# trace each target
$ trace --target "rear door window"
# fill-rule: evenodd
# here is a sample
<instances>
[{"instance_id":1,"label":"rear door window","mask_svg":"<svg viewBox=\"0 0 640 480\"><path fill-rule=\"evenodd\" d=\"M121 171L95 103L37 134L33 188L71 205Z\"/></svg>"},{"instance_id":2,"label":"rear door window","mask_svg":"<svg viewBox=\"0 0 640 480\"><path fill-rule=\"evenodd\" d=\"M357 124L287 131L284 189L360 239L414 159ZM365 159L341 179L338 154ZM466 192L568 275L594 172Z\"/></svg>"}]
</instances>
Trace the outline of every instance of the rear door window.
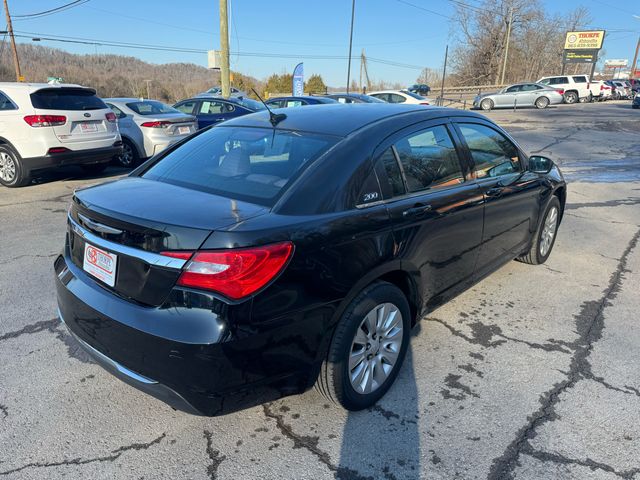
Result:
<instances>
[{"instance_id":1,"label":"rear door window","mask_svg":"<svg viewBox=\"0 0 640 480\"><path fill-rule=\"evenodd\" d=\"M16 106L4 93L0 92L0 111L12 110L16 110L17 108Z\"/></svg>"},{"instance_id":2,"label":"rear door window","mask_svg":"<svg viewBox=\"0 0 640 480\"><path fill-rule=\"evenodd\" d=\"M37 109L52 110L65 110L70 111L93 110L104 109L108 108L105 103L90 90L77 88L51 88L36 91L30 95L33 107Z\"/></svg>"},{"instance_id":3,"label":"rear door window","mask_svg":"<svg viewBox=\"0 0 640 480\"><path fill-rule=\"evenodd\" d=\"M587 78L584 76L574 76L573 79L575 83L587 83Z\"/></svg>"},{"instance_id":4,"label":"rear door window","mask_svg":"<svg viewBox=\"0 0 640 480\"><path fill-rule=\"evenodd\" d=\"M385 199L388 199L402 195L405 193L405 187L400 168L396 157L391 147L385 150L376 161L376 169L380 183L382 193Z\"/></svg>"},{"instance_id":5,"label":"rear door window","mask_svg":"<svg viewBox=\"0 0 640 480\"><path fill-rule=\"evenodd\" d=\"M174 108L183 113L188 114L193 114L194 108L197 102L195 101L188 101L177 104Z\"/></svg>"},{"instance_id":6,"label":"rear door window","mask_svg":"<svg viewBox=\"0 0 640 480\"><path fill-rule=\"evenodd\" d=\"M141 177L181 186L186 188L203 191L272 207L275 200L286 187L290 180L338 141L337 137L269 129L240 127L219 127L196 136L161 158L144 173Z\"/></svg>"},{"instance_id":7,"label":"rear door window","mask_svg":"<svg viewBox=\"0 0 640 480\"><path fill-rule=\"evenodd\" d=\"M405 179L408 192L414 192L434 188L454 186L464 182L464 177L459 159L452 140L445 125L438 125L411 134L396 142L394 146L397 152Z\"/></svg>"},{"instance_id":8,"label":"rear door window","mask_svg":"<svg viewBox=\"0 0 640 480\"><path fill-rule=\"evenodd\" d=\"M517 147L507 138L497 131L489 127L478 124L462 124L461 122L458 126L474 160L476 175L478 179L501 176L520 172L522 168Z\"/></svg>"}]
</instances>

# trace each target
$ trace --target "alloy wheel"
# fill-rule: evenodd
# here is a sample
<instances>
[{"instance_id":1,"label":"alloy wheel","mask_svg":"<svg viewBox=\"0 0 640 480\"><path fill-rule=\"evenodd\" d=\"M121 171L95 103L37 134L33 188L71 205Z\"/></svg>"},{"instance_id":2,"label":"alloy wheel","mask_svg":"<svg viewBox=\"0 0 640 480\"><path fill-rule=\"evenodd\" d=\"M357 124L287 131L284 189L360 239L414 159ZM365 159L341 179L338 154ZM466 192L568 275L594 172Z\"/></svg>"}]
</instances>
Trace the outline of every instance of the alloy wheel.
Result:
<instances>
[{"instance_id":1,"label":"alloy wheel","mask_svg":"<svg viewBox=\"0 0 640 480\"><path fill-rule=\"evenodd\" d=\"M16 174L16 164L14 159L11 155L6 152L0 152L0 177L4 182L8 183L12 182L15 178Z\"/></svg>"},{"instance_id":2,"label":"alloy wheel","mask_svg":"<svg viewBox=\"0 0 640 480\"><path fill-rule=\"evenodd\" d=\"M381 387L394 369L401 349L404 332L402 315L397 306L392 303L382 303L373 308L363 319L356 332L349 354L348 368L351 385L358 394L369 394Z\"/></svg>"},{"instance_id":3,"label":"alloy wheel","mask_svg":"<svg viewBox=\"0 0 640 480\"><path fill-rule=\"evenodd\" d=\"M122 154L119 157L119 163L123 166L127 167L131 165L133 161L133 150L131 146L127 143L123 143L122 149L123 148Z\"/></svg>"},{"instance_id":4,"label":"alloy wheel","mask_svg":"<svg viewBox=\"0 0 640 480\"><path fill-rule=\"evenodd\" d=\"M556 231L558 216L558 210L554 205L549 211L545 220L544 226L541 234L540 243L540 253L543 258L548 254L554 239Z\"/></svg>"}]
</instances>

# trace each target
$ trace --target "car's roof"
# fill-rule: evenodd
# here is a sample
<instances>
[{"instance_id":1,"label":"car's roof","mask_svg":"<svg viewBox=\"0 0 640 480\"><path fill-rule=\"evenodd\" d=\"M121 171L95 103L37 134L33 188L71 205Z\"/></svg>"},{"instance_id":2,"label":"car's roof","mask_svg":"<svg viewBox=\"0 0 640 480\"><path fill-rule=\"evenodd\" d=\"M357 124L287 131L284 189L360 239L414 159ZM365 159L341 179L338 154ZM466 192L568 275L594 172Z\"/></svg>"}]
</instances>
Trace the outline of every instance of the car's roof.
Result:
<instances>
[{"instance_id":1,"label":"car's roof","mask_svg":"<svg viewBox=\"0 0 640 480\"><path fill-rule=\"evenodd\" d=\"M316 100L320 99L321 100L327 98L322 96L306 95L295 96L291 95L292 96L287 96L273 97L268 99L267 101L285 99L292 99L311 100Z\"/></svg>"},{"instance_id":2,"label":"car's roof","mask_svg":"<svg viewBox=\"0 0 640 480\"><path fill-rule=\"evenodd\" d=\"M30 92L34 92L43 89L66 88L80 88L88 90L95 92L95 89L76 84L56 83L36 83L14 82L0 82L0 88L7 90L14 89L18 90L21 89L25 89Z\"/></svg>"},{"instance_id":3,"label":"car's roof","mask_svg":"<svg viewBox=\"0 0 640 480\"><path fill-rule=\"evenodd\" d=\"M464 116L484 118L477 114L467 111L448 108L428 107L421 105L374 103L361 103L345 104L338 103L329 105L312 105L301 108L274 109L278 113L284 113L287 117L276 125L278 129L313 132L320 134L339 136L345 136L368 125L381 120L401 115L420 114L418 121L422 121L445 116ZM227 121L215 128L240 126L270 128L269 114L266 110L235 118Z\"/></svg>"},{"instance_id":4,"label":"car's roof","mask_svg":"<svg viewBox=\"0 0 640 480\"><path fill-rule=\"evenodd\" d=\"M125 97L113 97L111 98L103 98L104 101L117 102L125 103L132 102L143 102L150 101L159 102L158 100L150 99L145 99L130 97L129 98Z\"/></svg>"}]
</instances>

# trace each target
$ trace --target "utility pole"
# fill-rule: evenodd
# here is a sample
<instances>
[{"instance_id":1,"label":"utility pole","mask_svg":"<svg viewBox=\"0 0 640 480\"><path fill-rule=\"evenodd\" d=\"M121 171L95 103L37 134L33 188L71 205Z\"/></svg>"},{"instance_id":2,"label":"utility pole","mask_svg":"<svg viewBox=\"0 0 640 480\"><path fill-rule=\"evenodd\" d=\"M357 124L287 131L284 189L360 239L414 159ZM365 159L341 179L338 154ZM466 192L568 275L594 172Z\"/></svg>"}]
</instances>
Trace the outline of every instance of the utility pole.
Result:
<instances>
[{"instance_id":1,"label":"utility pole","mask_svg":"<svg viewBox=\"0 0 640 480\"><path fill-rule=\"evenodd\" d=\"M440 95L440 103L439 101L440 106L443 106L444 102L444 97L443 99L444 92L444 88L446 73L447 66L448 52L448 45L446 45L444 64L442 79Z\"/></svg>"},{"instance_id":2,"label":"utility pole","mask_svg":"<svg viewBox=\"0 0 640 480\"><path fill-rule=\"evenodd\" d=\"M221 77L222 97L230 97L230 72L229 49L228 22L227 6L228 2L227 0L219 0L220 18L220 34L221 56Z\"/></svg>"},{"instance_id":3,"label":"utility pole","mask_svg":"<svg viewBox=\"0 0 640 480\"><path fill-rule=\"evenodd\" d=\"M21 73L20 65L16 45L12 25L11 19L8 6L7 0L4 0L4 6L6 15L7 23L7 28L9 36L11 41L14 61L16 77L16 81L21 82L25 80Z\"/></svg>"},{"instance_id":4,"label":"utility pole","mask_svg":"<svg viewBox=\"0 0 640 480\"><path fill-rule=\"evenodd\" d=\"M151 80L149 79L145 80L145 81L147 85L147 99L149 99L151 98L150 93L150 84Z\"/></svg>"},{"instance_id":5,"label":"utility pole","mask_svg":"<svg viewBox=\"0 0 640 480\"><path fill-rule=\"evenodd\" d=\"M635 78L637 74L637 64L638 58L640 51L640 36L637 43L637 45L631 69L631 74L632 78Z\"/></svg>"},{"instance_id":6,"label":"utility pole","mask_svg":"<svg viewBox=\"0 0 640 480\"><path fill-rule=\"evenodd\" d=\"M505 51L503 65L500 85L504 85L507 63L511 31L512 27L513 17L513 7L510 8L508 27L507 32Z\"/></svg>"},{"instance_id":7,"label":"utility pole","mask_svg":"<svg viewBox=\"0 0 640 480\"><path fill-rule=\"evenodd\" d=\"M349 52L348 63L347 82L346 93L349 94L350 82L351 61L352 53L352 48L353 30L354 22L355 4L355 0L352 0L352 5L351 22L350 33Z\"/></svg>"}]
</instances>

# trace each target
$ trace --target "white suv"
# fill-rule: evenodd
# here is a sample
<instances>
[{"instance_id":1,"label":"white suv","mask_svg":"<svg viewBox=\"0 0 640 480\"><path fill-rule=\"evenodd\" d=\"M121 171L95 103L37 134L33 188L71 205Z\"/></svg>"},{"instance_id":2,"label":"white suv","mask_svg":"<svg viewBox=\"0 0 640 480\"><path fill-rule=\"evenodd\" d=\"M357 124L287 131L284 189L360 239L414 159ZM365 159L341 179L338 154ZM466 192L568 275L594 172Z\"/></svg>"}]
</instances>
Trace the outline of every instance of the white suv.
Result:
<instances>
[{"instance_id":1,"label":"white suv","mask_svg":"<svg viewBox=\"0 0 640 480\"><path fill-rule=\"evenodd\" d=\"M535 82L537 83L549 86L558 90L563 90L563 92L565 103L571 104L579 101L591 101L592 97L592 94L590 90L589 77L586 75L562 75L560 76L544 77Z\"/></svg>"},{"instance_id":2,"label":"white suv","mask_svg":"<svg viewBox=\"0 0 640 480\"><path fill-rule=\"evenodd\" d=\"M34 171L66 165L80 165L89 173L95 174L104 170L111 159L122 152L122 142L118 129L115 115L96 94L95 90L77 85L65 84L13 83L0 83L0 184L9 187L16 187L28 184Z\"/></svg>"}]
</instances>

